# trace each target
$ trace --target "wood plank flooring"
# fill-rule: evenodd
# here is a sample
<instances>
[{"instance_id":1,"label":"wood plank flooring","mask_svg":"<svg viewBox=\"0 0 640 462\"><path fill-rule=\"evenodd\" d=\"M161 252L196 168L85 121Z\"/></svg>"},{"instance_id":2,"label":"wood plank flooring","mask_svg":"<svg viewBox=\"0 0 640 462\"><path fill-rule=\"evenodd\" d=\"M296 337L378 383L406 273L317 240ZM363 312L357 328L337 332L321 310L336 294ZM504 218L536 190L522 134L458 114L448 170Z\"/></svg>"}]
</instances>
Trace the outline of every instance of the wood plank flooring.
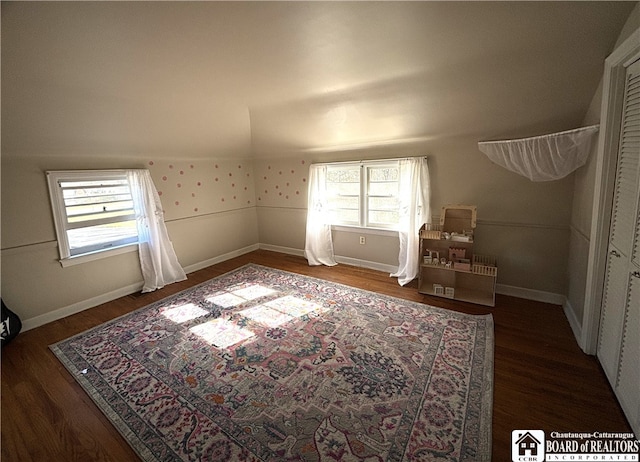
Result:
<instances>
[{"instance_id":1,"label":"wood plank flooring","mask_svg":"<svg viewBox=\"0 0 640 462\"><path fill-rule=\"evenodd\" d=\"M52 461L137 461L136 454L50 351L49 345L250 262L333 281L394 296L473 314L493 313L495 326L495 370L493 420L493 461L511 461L511 431L518 429L539 429L547 431L586 431L631 432L630 428L596 359L581 352L560 306L497 295L496 308L487 308L418 294L415 282L403 288L385 273L344 265L333 267L309 267L304 258L259 250L190 274L188 280L168 286L154 293L130 295L23 333L2 350L1 391L1 456L3 462Z\"/></svg>"}]
</instances>

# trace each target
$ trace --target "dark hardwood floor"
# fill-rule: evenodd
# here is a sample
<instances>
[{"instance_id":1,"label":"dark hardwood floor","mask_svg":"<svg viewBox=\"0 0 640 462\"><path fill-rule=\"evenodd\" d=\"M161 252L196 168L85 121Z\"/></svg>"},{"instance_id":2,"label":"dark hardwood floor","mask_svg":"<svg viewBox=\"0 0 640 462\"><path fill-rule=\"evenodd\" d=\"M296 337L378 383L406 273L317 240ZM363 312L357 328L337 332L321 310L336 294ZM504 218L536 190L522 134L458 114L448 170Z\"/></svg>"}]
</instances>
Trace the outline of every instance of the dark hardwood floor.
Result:
<instances>
[{"instance_id":1,"label":"dark hardwood floor","mask_svg":"<svg viewBox=\"0 0 640 462\"><path fill-rule=\"evenodd\" d=\"M493 410L493 461L511 461L511 431L518 429L538 429L547 431L589 431L630 432L630 428L596 359L581 352L560 306L497 295L495 309L425 296L418 293L415 282L403 288L385 273L344 265L333 267L309 267L304 258L260 250L221 263L191 274L187 281L173 284L153 293L130 295L20 334L17 338L2 350L1 391L1 456L3 462L22 461L138 461L138 457L89 397L48 349L49 345L250 262L316 277L394 296L473 314L493 313L495 326L495 372Z\"/></svg>"}]
</instances>

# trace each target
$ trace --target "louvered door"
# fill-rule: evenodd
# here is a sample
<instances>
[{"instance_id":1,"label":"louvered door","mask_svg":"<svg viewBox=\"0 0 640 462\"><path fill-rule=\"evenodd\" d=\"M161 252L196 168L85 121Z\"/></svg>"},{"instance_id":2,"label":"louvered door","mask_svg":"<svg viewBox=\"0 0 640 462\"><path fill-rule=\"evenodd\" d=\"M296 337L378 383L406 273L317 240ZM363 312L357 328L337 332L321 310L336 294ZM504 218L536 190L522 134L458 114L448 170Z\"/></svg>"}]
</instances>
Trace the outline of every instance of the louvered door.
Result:
<instances>
[{"instance_id":1,"label":"louvered door","mask_svg":"<svg viewBox=\"0 0 640 462\"><path fill-rule=\"evenodd\" d=\"M608 260L599 336L598 356L609 381L614 385L617 377L622 333L626 299L628 276L627 265L619 251L610 247Z\"/></svg>"},{"instance_id":2,"label":"louvered door","mask_svg":"<svg viewBox=\"0 0 640 462\"><path fill-rule=\"evenodd\" d=\"M622 336L622 343L616 389L616 393L626 414L635 430L636 434L640 434L640 272L630 274L627 305L625 311L624 326Z\"/></svg>"},{"instance_id":3,"label":"louvered door","mask_svg":"<svg viewBox=\"0 0 640 462\"><path fill-rule=\"evenodd\" d=\"M636 61L627 70L621 133L616 172L616 177L609 243L609 251L605 282L598 346L598 357L617 396L636 434L640 433L640 203L640 62Z\"/></svg>"}]
</instances>

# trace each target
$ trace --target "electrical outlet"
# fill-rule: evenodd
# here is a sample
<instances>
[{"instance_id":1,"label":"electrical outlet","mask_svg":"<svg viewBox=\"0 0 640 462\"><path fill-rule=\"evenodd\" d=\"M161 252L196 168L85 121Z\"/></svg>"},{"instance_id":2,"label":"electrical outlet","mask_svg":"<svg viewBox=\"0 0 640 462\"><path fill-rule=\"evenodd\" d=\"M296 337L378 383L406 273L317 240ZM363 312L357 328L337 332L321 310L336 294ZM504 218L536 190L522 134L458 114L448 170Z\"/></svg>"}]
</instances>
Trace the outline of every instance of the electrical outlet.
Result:
<instances>
[{"instance_id":1,"label":"electrical outlet","mask_svg":"<svg viewBox=\"0 0 640 462\"><path fill-rule=\"evenodd\" d=\"M359 238L359 242L362 246L363 245L366 243L365 240L365 236L360 236Z\"/></svg>"}]
</instances>

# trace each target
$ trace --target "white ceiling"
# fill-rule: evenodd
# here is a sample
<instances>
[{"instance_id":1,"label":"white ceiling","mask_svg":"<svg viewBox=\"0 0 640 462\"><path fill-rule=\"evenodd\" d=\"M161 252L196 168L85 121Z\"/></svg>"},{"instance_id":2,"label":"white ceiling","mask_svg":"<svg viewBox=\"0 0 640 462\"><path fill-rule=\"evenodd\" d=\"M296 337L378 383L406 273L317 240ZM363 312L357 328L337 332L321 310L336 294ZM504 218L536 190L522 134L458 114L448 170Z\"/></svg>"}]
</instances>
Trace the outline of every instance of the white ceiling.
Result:
<instances>
[{"instance_id":1,"label":"white ceiling","mask_svg":"<svg viewBox=\"0 0 640 462\"><path fill-rule=\"evenodd\" d=\"M138 155L208 157L279 155L346 147L449 138L495 139L579 127L602 75L603 64L636 2L590 2L22 2L2 2L2 155Z\"/></svg>"}]
</instances>

